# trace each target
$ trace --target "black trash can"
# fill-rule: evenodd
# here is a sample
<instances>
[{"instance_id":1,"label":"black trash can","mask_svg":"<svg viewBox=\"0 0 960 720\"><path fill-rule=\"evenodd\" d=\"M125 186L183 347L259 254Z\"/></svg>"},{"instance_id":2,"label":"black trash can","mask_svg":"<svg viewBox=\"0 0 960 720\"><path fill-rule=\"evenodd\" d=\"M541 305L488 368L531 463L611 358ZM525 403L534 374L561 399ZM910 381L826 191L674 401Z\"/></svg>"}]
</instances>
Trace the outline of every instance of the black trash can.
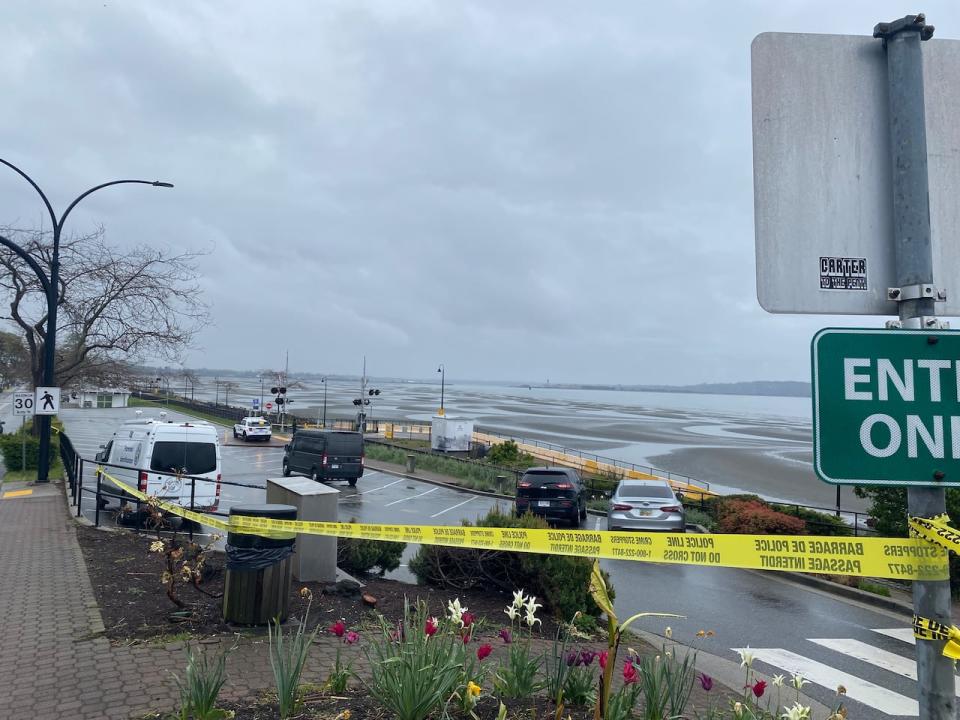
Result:
<instances>
[{"instance_id":1,"label":"black trash can","mask_svg":"<svg viewBox=\"0 0 960 720\"><path fill-rule=\"evenodd\" d=\"M277 617L282 623L288 616L292 566L291 561L296 535L291 533L289 537L270 537L230 532L227 537L226 554L227 558L222 611L223 619L228 622L247 625L263 625ZM231 506L229 516L263 517L280 520L297 520L297 510L294 506L278 504Z\"/></svg>"}]
</instances>

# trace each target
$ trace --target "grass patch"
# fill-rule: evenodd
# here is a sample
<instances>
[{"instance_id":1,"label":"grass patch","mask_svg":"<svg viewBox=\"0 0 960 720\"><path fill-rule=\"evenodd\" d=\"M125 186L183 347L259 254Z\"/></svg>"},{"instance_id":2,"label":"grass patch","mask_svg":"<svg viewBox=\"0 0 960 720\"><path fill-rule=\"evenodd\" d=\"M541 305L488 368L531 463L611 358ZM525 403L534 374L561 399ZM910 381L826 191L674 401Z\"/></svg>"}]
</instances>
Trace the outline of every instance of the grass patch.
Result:
<instances>
[{"instance_id":1,"label":"grass patch","mask_svg":"<svg viewBox=\"0 0 960 720\"><path fill-rule=\"evenodd\" d=\"M168 403L164 402L160 402L134 397L129 397L129 406L154 408L158 410L174 410L209 422L213 424L225 427L234 427L231 423L222 417L202 412L172 400Z\"/></svg>"},{"instance_id":2,"label":"grass patch","mask_svg":"<svg viewBox=\"0 0 960 720\"><path fill-rule=\"evenodd\" d=\"M456 484L473 489L497 491L497 476L502 475L507 476L502 491L507 494L514 494L516 476L511 472L478 463L458 460L437 455L425 454L416 454L416 467L421 470L437 473L451 478ZM365 455L370 459L400 465L406 464L407 452L403 449L368 441L365 445Z\"/></svg>"},{"instance_id":3,"label":"grass patch","mask_svg":"<svg viewBox=\"0 0 960 720\"><path fill-rule=\"evenodd\" d=\"M857 586L859 589L867 592L885 597L890 597L891 594L889 589L883 585L865 580L860 580Z\"/></svg>"},{"instance_id":4,"label":"grass patch","mask_svg":"<svg viewBox=\"0 0 960 720\"><path fill-rule=\"evenodd\" d=\"M37 469L26 469L28 470L9 471L5 473L2 479L2 484L20 482L32 482L37 480ZM55 479L63 476L64 470L61 460L58 454L51 463L48 476Z\"/></svg>"}]
</instances>

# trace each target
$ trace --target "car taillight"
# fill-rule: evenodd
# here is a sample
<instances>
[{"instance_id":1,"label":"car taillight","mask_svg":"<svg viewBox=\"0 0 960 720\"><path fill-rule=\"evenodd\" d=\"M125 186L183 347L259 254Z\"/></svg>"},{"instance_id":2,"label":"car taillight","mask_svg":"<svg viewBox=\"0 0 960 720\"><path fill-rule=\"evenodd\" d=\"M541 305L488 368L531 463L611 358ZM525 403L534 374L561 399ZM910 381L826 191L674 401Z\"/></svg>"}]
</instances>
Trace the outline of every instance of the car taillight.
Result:
<instances>
[{"instance_id":1,"label":"car taillight","mask_svg":"<svg viewBox=\"0 0 960 720\"><path fill-rule=\"evenodd\" d=\"M659 509L663 512L682 512L682 506L676 505L670 505L668 506L664 506Z\"/></svg>"},{"instance_id":2,"label":"car taillight","mask_svg":"<svg viewBox=\"0 0 960 720\"><path fill-rule=\"evenodd\" d=\"M147 492L147 486L148 474L144 471L140 471L138 478L138 488L140 492Z\"/></svg>"},{"instance_id":3,"label":"car taillight","mask_svg":"<svg viewBox=\"0 0 960 720\"><path fill-rule=\"evenodd\" d=\"M612 506L612 510L629 510L633 509L631 505L618 503Z\"/></svg>"},{"instance_id":4,"label":"car taillight","mask_svg":"<svg viewBox=\"0 0 960 720\"><path fill-rule=\"evenodd\" d=\"M326 453L323 453L321 463L325 467L328 463L328 457Z\"/></svg>"},{"instance_id":5,"label":"car taillight","mask_svg":"<svg viewBox=\"0 0 960 720\"><path fill-rule=\"evenodd\" d=\"M532 486L530 482L520 482L517 487L524 488L528 488Z\"/></svg>"},{"instance_id":6,"label":"car taillight","mask_svg":"<svg viewBox=\"0 0 960 720\"><path fill-rule=\"evenodd\" d=\"M562 482L564 483L558 483L553 486L557 489L572 489L573 485L572 484L567 482Z\"/></svg>"},{"instance_id":7,"label":"car taillight","mask_svg":"<svg viewBox=\"0 0 960 720\"><path fill-rule=\"evenodd\" d=\"M362 455L361 458L361 467L365 467L365 455Z\"/></svg>"}]
</instances>

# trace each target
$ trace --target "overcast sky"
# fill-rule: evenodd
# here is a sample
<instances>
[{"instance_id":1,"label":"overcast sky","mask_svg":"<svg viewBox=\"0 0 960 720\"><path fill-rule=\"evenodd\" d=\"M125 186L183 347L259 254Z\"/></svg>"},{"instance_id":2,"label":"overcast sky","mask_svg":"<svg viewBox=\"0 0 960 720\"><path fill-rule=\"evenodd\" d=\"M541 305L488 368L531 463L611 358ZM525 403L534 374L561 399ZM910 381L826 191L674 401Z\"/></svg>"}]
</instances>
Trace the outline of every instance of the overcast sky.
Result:
<instances>
[{"instance_id":1,"label":"overcast sky","mask_svg":"<svg viewBox=\"0 0 960 720\"><path fill-rule=\"evenodd\" d=\"M431 378L442 361L450 378L671 384L759 379L808 380L809 340L817 328L844 322L832 317L769 316L757 305L754 254L750 87L750 40L761 31L869 34L874 24L917 10L894 2L657 3L560 1L206 2L65 2L22 0L5 4L0 33L0 155L29 171L60 207L90 185L121 177L169 180L176 189L119 187L89 198L69 223L79 233L102 222L111 241L210 250L202 262L203 283L213 319L184 361L191 366L250 368L278 366L289 348L291 370L358 373L364 353L373 374ZM0 225L38 225L43 208L25 183L7 170L0 174ZM960 36L960 12L948 2L929 2L923 8L940 37ZM883 319L867 318L845 324L879 325Z\"/></svg>"}]
</instances>

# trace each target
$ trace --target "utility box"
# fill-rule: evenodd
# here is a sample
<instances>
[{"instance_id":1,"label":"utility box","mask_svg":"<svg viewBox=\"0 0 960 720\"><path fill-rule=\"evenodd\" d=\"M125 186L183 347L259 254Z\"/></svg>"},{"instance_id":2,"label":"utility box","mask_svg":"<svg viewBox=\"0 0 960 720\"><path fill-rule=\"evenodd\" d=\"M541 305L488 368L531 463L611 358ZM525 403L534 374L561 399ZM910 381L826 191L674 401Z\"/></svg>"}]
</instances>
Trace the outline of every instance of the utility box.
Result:
<instances>
[{"instance_id":1,"label":"utility box","mask_svg":"<svg viewBox=\"0 0 960 720\"><path fill-rule=\"evenodd\" d=\"M452 418L448 416L434 416L432 420L431 449L446 452L469 452L474 428L474 420Z\"/></svg>"},{"instance_id":2,"label":"utility box","mask_svg":"<svg viewBox=\"0 0 960 720\"><path fill-rule=\"evenodd\" d=\"M293 476L267 479L267 501L274 503L282 503L296 507L298 520L337 522L337 500L340 494L338 490L307 478ZM337 578L337 537L308 534L299 534L292 560L292 575L299 581L335 582Z\"/></svg>"}]
</instances>

